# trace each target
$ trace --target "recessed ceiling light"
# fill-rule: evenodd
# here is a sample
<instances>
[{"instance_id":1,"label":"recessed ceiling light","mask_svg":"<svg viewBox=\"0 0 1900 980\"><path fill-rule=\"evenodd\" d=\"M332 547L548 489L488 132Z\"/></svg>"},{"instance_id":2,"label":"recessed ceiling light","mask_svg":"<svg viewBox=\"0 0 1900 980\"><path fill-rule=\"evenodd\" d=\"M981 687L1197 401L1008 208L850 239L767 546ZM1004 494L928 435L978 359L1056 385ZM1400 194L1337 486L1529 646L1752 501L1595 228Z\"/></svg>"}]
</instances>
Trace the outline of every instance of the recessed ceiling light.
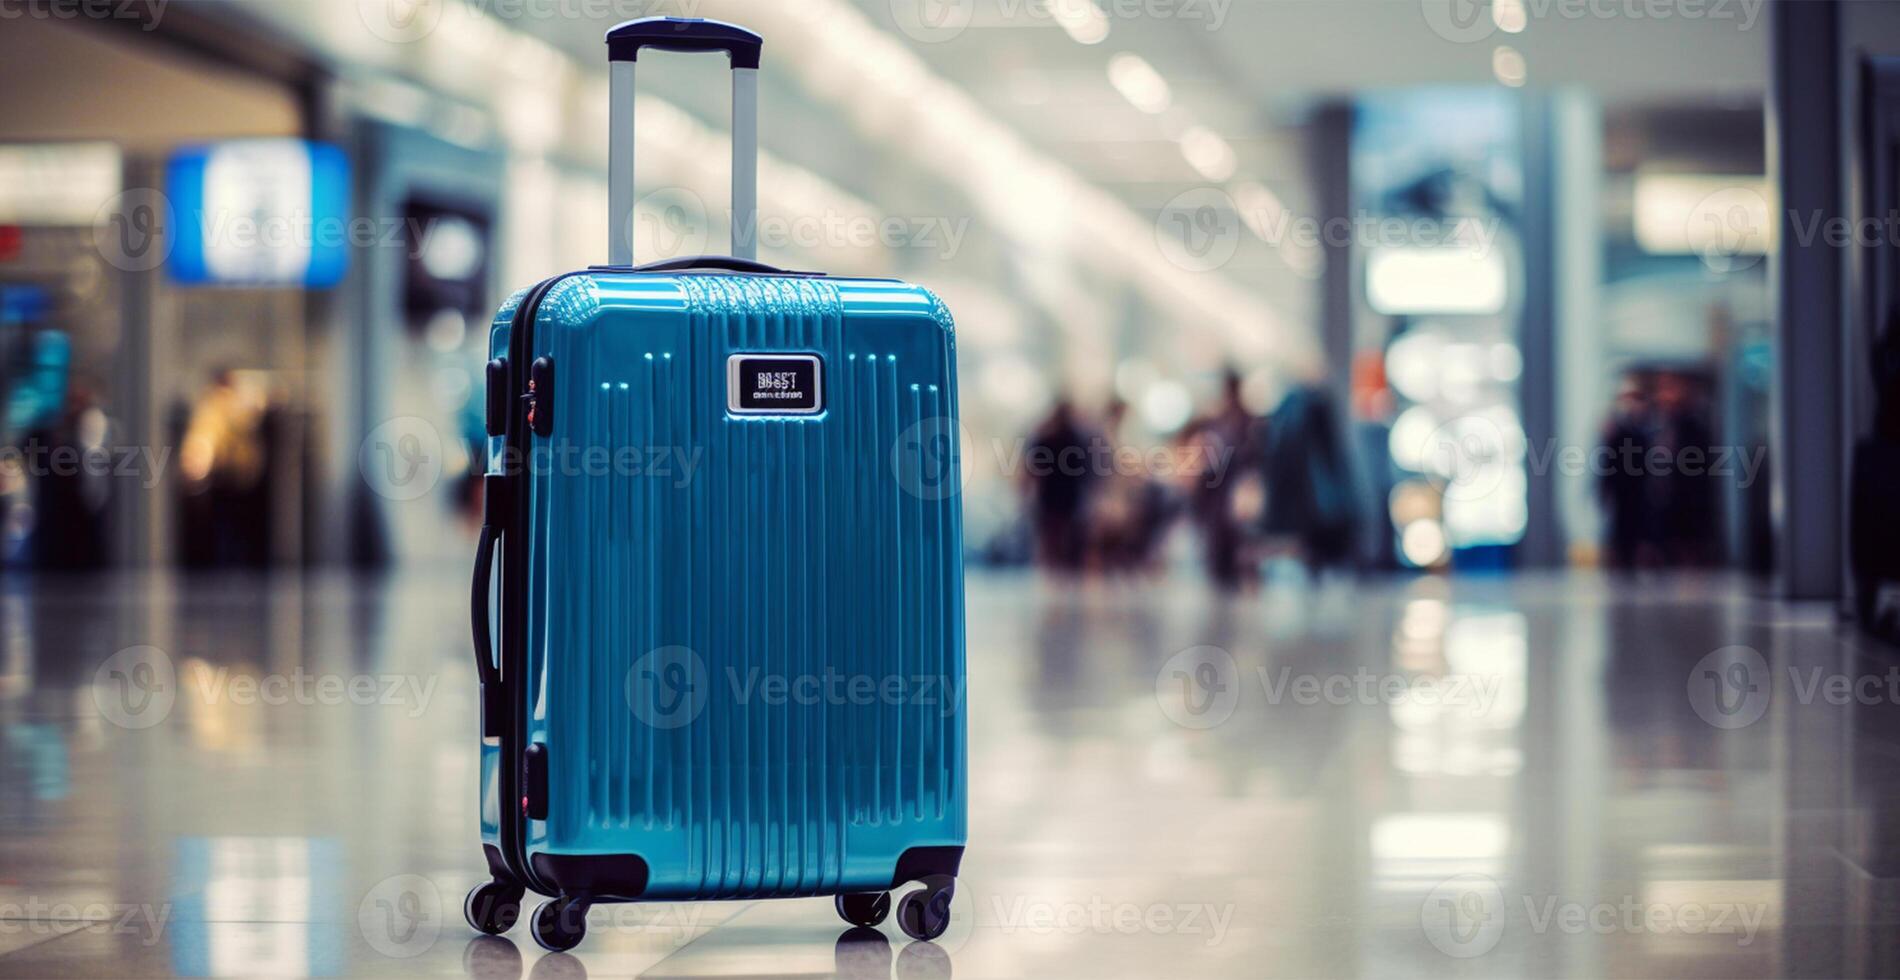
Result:
<instances>
[{"instance_id":1,"label":"recessed ceiling light","mask_svg":"<svg viewBox=\"0 0 1900 980\"><path fill-rule=\"evenodd\" d=\"M1196 125L1185 131L1180 138L1180 146L1184 157L1190 165L1209 181L1224 181L1232 177L1237 167L1237 158L1231 146L1220 136L1204 126Z\"/></svg>"},{"instance_id":2,"label":"recessed ceiling light","mask_svg":"<svg viewBox=\"0 0 1900 980\"><path fill-rule=\"evenodd\" d=\"M1171 91L1165 79L1147 62L1137 55L1123 51L1109 60L1107 76L1118 92L1133 105L1144 112L1155 114L1165 111L1171 103Z\"/></svg>"},{"instance_id":3,"label":"recessed ceiling light","mask_svg":"<svg viewBox=\"0 0 1900 980\"><path fill-rule=\"evenodd\" d=\"M1078 43L1089 45L1100 43L1107 37L1109 29L1108 19L1092 0L1058 0L1050 5L1051 17Z\"/></svg>"},{"instance_id":4,"label":"recessed ceiling light","mask_svg":"<svg viewBox=\"0 0 1900 980\"><path fill-rule=\"evenodd\" d=\"M1494 0L1491 9L1491 14L1494 24L1499 30L1513 34L1522 32L1528 24L1528 15L1522 0Z\"/></svg>"},{"instance_id":5,"label":"recessed ceiling light","mask_svg":"<svg viewBox=\"0 0 1900 980\"><path fill-rule=\"evenodd\" d=\"M1492 64L1494 74L1498 81L1506 86L1517 87L1524 85L1527 77L1527 67L1524 57L1514 48L1508 45L1500 45L1493 51Z\"/></svg>"}]
</instances>

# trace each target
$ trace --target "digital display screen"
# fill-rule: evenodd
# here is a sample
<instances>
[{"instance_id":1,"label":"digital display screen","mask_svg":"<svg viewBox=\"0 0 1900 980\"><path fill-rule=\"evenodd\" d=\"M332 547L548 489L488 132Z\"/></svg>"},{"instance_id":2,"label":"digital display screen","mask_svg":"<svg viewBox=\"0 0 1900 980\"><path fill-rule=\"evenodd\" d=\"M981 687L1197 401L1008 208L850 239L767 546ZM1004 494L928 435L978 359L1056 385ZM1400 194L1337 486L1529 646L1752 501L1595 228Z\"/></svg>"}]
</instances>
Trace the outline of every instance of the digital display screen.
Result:
<instances>
[{"instance_id":1,"label":"digital display screen","mask_svg":"<svg viewBox=\"0 0 1900 980\"><path fill-rule=\"evenodd\" d=\"M813 414L823 410L822 363L816 355L754 354L735 354L728 361L729 411L741 414Z\"/></svg>"}]
</instances>

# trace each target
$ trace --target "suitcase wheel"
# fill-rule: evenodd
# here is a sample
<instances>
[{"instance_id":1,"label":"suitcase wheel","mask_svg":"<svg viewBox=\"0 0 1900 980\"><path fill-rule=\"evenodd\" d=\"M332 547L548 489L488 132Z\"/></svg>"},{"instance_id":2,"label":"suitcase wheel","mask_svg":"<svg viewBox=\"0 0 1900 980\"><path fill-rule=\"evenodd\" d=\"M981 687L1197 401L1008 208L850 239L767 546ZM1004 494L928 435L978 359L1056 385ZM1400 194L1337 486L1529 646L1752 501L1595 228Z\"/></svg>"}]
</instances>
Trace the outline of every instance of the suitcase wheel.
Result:
<instances>
[{"instance_id":1,"label":"suitcase wheel","mask_svg":"<svg viewBox=\"0 0 1900 980\"><path fill-rule=\"evenodd\" d=\"M521 900L526 892L521 886L495 881L488 881L473 887L466 897L464 907L465 917L470 926L480 932L491 935L498 935L512 928L519 916Z\"/></svg>"},{"instance_id":2,"label":"suitcase wheel","mask_svg":"<svg viewBox=\"0 0 1900 980\"><path fill-rule=\"evenodd\" d=\"M588 904L585 900L568 896L562 896L543 903L536 911L530 923L531 933L537 944L552 952L561 952L572 949L581 942L585 935Z\"/></svg>"},{"instance_id":3,"label":"suitcase wheel","mask_svg":"<svg viewBox=\"0 0 1900 980\"><path fill-rule=\"evenodd\" d=\"M837 912L843 920L856 926L873 927L881 923L889 913L891 905L889 892L873 892L868 893L838 894L835 899Z\"/></svg>"},{"instance_id":4,"label":"suitcase wheel","mask_svg":"<svg viewBox=\"0 0 1900 980\"><path fill-rule=\"evenodd\" d=\"M951 916L951 904L954 893L954 879L943 879L926 883L926 887L906 894L898 903L896 911L897 922L904 933L916 940L929 941L940 937L949 927Z\"/></svg>"}]
</instances>

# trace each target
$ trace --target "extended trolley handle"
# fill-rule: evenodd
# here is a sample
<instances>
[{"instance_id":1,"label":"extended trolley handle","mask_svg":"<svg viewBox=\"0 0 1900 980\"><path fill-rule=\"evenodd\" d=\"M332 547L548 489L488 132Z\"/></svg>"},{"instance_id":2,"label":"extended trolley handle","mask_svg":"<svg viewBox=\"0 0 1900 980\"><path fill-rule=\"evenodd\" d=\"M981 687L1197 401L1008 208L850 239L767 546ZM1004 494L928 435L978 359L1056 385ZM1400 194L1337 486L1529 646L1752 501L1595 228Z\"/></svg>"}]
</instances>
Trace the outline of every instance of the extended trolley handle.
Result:
<instances>
[{"instance_id":1,"label":"extended trolley handle","mask_svg":"<svg viewBox=\"0 0 1900 980\"><path fill-rule=\"evenodd\" d=\"M741 259L756 259L757 163L757 79L762 43L761 36L735 24L695 18L653 17L624 22L605 33L610 65L609 182L610 235L609 266L626 267L633 265L635 68L640 50L647 48L681 52L725 52L729 58L732 78L731 255Z\"/></svg>"}]
</instances>

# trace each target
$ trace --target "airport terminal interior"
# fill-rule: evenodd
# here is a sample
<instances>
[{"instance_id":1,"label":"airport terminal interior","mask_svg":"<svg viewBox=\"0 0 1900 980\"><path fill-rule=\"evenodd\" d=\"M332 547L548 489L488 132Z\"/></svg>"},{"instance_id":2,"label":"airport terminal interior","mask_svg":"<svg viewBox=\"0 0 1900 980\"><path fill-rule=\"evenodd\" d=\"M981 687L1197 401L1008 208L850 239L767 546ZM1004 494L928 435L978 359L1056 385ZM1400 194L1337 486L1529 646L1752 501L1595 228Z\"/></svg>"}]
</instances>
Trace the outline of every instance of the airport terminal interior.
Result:
<instances>
[{"instance_id":1,"label":"airport terminal interior","mask_svg":"<svg viewBox=\"0 0 1900 980\"><path fill-rule=\"evenodd\" d=\"M1633 977L1900 977L1900 761L1900 4L1877 0L141 0L137 0L0 0L0 977ZM952 411L851 444L895 513L960 513L961 607L962 669L942 677L892 673L904 711L954 733L968 833L944 932L920 940L907 917L850 926L826 890L593 904L579 945L558 951L523 923L493 936L471 927L463 897L490 877L498 745L471 634L471 571L512 491L493 475L541 403L510 401L506 317L531 283L610 262L610 240L644 263L745 252L775 268L926 286L954 316ZM758 32L756 215L732 192L740 59L658 49L609 69L607 31L651 16L726 20ZM727 444L648 440L586 478L690 493ZM609 78L632 80L632 175L618 174ZM846 711L830 662L776 695ZM758 562L791 561L772 522L792 512L782 500L757 507ZM628 676L623 724L654 726L652 693Z\"/></svg>"}]
</instances>

